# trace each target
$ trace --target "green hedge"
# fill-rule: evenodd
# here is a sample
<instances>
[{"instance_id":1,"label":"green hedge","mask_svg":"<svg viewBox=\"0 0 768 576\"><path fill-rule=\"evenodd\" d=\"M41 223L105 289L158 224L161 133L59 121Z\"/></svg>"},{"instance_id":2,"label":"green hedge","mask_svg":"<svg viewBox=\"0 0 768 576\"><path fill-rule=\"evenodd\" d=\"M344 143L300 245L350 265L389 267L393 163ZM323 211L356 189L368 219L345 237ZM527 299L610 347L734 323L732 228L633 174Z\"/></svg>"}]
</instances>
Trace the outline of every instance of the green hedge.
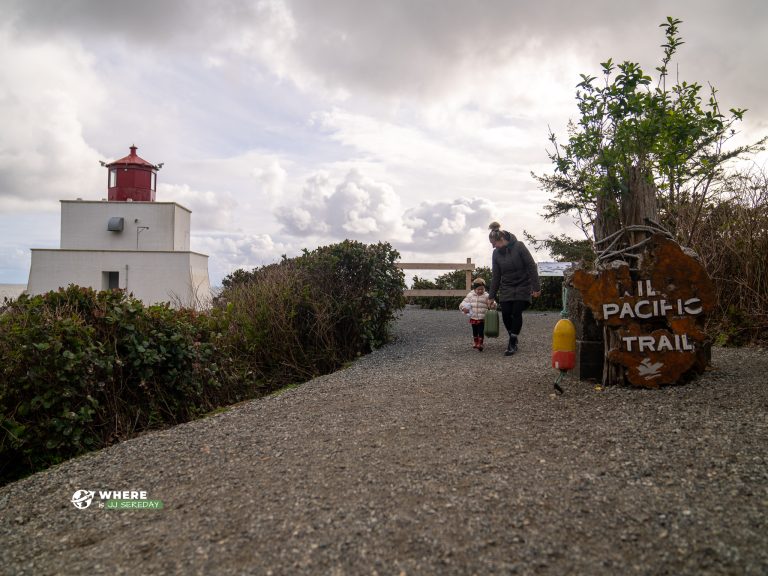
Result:
<instances>
[{"instance_id":1,"label":"green hedge","mask_svg":"<svg viewBox=\"0 0 768 576\"><path fill-rule=\"evenodd\" d=\"M208 319L191 311L177 311L164 306L145 307L141 302L119 291L97 292L91 289L71 286L42 296L23 296L7 305L0 316L0 481L8 480L159 425L185 421L215 406L245 397L244 391L230 387L223 389L219 383L220 370L215 349L216 335L208 331Z\"/></svg>"},{"instance_id":2,"label":"green hedge","mask_svg":"<svg viewBox=\"0 0 768 576\"><path fill-rule=\"evenodd\" d=\"M146 305L120 291L100 292L74 286L40 296L23 296L0 307L0 483L4 483L72 457L152 429L187 421L210 411L332 370L387 341L390 322L403 303L403 273L394 265L399 255L387 244L368 245L346 242L305 252L302 256L249 272L234 272L213 308L205 313Z\"/></svg>"}]
</instances>

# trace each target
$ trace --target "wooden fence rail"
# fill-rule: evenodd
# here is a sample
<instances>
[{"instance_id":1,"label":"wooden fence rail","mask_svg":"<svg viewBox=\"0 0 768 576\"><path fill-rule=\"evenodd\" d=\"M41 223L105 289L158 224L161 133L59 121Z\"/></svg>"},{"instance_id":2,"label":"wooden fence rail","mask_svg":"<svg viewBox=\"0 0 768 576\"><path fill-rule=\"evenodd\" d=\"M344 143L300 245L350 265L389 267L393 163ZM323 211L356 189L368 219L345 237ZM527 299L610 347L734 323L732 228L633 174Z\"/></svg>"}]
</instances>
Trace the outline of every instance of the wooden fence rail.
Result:
<instances>
[{"instance_id":1,"label":"wooden fence rail","mask_svg":"<svg viewBox=\"0 0 768 576\"><path fill-rule=\"evenodd\" d=\"M420 270L466 270L466 290L428 289L405 290L403 294L407 297L443 297L464 296L471 290L472 278L472 272L475 268L475 264L471 263L471 258L467 258L465 263L400 263L396 266L403 270L409 269Z\"/></svg>"}]
</instances>

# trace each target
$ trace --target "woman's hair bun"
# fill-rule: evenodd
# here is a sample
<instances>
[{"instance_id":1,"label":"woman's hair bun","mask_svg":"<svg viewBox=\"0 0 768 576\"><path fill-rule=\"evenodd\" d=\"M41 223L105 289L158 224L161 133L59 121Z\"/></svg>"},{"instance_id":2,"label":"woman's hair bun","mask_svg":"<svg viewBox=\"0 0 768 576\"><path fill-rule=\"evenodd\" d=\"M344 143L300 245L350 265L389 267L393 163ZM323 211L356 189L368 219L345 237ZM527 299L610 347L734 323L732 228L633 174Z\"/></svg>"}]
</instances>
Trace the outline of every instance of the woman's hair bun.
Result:
<instances>
[{"instance_id":1,"label":"woman's hair bun","mask_svg":"<svg viewBox=\"0 0 768 576\"><path fill-rule=\"evenodd\" d=\"M501 229L501 224L497 222L494 221L489 225L489 229L492 230L497 230Z\"/></svg>"}]
</instances>

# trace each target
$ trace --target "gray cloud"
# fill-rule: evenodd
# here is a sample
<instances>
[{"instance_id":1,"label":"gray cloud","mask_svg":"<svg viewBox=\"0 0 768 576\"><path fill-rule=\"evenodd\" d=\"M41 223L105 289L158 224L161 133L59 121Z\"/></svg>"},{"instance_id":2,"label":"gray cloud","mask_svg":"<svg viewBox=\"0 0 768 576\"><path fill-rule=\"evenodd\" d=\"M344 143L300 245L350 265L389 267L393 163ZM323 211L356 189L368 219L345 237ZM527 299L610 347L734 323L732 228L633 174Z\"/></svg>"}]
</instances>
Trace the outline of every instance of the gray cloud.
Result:
<instances>
[{"instance_id":1,"label":"gray cloud","mask_svg":"<svg viewBox=\"0 0 768 576\"><path fill-rule=\"evenodd\" d=\"M683 34L697 49L684 52L690 72L706 74L707 67L731 66L735 77L742 75L738 68L756 59L766 63L768 3L743 1L728 9L720 0L651 0L641 3L624 3L607 0L586 0L582 2L530 2L526 0L488 0L478 4L464 0L361 2L357 0L242 0L185 2L181 0L137 0L133 2L80 0L58 1L1 0L0 6L19 31L40 36L71 34L79 39L96 38L114 39L140 50L152 45L178 45L199 54L267 59L263 64L297 80L310 75L332 90L363 91L374 95L433 95L447 89L478 67L494 69L504 67L521 51L530 51L545 59L567 51L582 51L592 59L638 60L651 72L658 61L662 39L656 27L668 14L684 19ZM730 77L696 79L729 82Z\"/></svg>"},{"instance_id":2,"label":"gray cloud","mask_svg":"<svg viewBox=\"0 0 768 576\"><path fill-rule=\"evenodd\" d=\"M719 0L652 0L642 3L623 3L607 0L586 0L582 2L530 2L526 0L489 0L478 4L463 0L362 2L355 0L203 0L195 2L138 0L134 2L77 0L29 2L22 0L0 0L0 7L20 36L72 38L83 44L112 42L139 58L157 46L169 51L164 57L236 69L238 75L267 73L290 81L310 94L320 88L332 96L344 95L365 106L388 100L446 100L466 98L461 104L471 106L483 93L483 85L492 92L498 79L511 76L498 86L513 94L520 111L534 107L540 91L526 92L525 87L537 81L535 62L543 69L573 56L577 70L560 69L561 81L572 87L578 82L578 72L599 74L599 62L607 58L636 60L651 74L659 63L663 38L658 26L669 14L683 19L682 33L686 43L679 52L680 78L719 87L724 107L749 107L755 122L768 127L768 103L764 102L765 81L757 71L768 67L768 2L743 2L729 8ZM496 102L497 110L515 114L508 101ZM475 93L465 94L468 85L475 84Z\"/></svg>"},{"instance_id":3,"label":"gray cloud","mask_svg":"<svg viewBox=\"0 0 768 576\"><path fill-rule=\"evenodd\" d=\"M598 74L601 59L636 60L651 74L659 59L663 37L658 25L668 14L681 18L684 40L678 57L680 79L715 84L724 107L749 107L744 128L751 140L768 132L768 104L763 70L768 68L768 3L753 1L730 5L717 0L651 0L642 4L611 1L444 0L365 2L355 0L207 0L194 1L0 0L0 118L0 215L32 211L54 213L59 198L102 198L106 181L97 160L122 155L127 144L136 143L150 161L164 161L162 199L191 204L194 227L242 232L241 236L215 236L199 249L212 255L212 267L252 261L308 246L309 238L389 240L414 252L464 250L470 236L483 246L488 219L498 219L516 230L537 226L541 203L528 172L546 172L547 125L564 136L568 117L578 115L573 99L579 72ZM17 237L26 250L34 230Z\"/></svg>"},{"instance_id":4,"label":"gray cloud","mask_svg":"<svg viewBox=\"0 0 768 576\"><path fill-rule=\"evenodd\" d=\"M17 27L33 35L70 34L81 37L92 37L130 38L152 43L163 43L177 35L179 30L190 31L210 21L204 17L206 13L219 14L215 7L227 4L202 1L190 3L179 0L164 0L160 2L152 0L135 0L128 2L109 0L94 2L90 0L45 0L33 2L22 0L3 0L0 5L10 21L15 22Z\"/></svg>"}]
</instances>

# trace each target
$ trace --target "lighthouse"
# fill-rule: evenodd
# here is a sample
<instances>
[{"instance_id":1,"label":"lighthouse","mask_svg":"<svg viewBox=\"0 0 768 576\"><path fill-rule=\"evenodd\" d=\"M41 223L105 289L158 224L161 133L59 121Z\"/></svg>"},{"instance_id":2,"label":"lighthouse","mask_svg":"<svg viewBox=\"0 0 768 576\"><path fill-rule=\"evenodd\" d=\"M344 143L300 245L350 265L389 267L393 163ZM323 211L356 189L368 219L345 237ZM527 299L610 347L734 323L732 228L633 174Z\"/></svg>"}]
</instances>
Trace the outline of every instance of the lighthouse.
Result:
<instances>
[{"instance_id":1,"label":"lighthouse","mask_svg":"<svg viewBox=\"0 0 768 576\"><path fill-rule=\"evenodd\" d=\"M138 156L136 145L131 145L129 155L112 162L100 162L107 171L107 197L100 200L61 200L61 233L59 249L32 249L32 259L27 290L28 294L40 294L73 284L101 290L122 289L148 304L168 302L175 306L194 307L206 306L211 299L208 271L208 256L190 250L191 211L176 202L156 202L157 174L164 164L154 164Z\"/></svg>"},{"instance_id":2,"label":"lighthouse","mask_svg":"<svg viewBox=\"0 0 768 576\"><path fill-rule=\"evenodd\" d=\"M128 156L105 165L108 171L108 201L155 201L157 171L162 168L162 164L154 165L136 155L137 147L132 145Z\"/></svg>"}]
</instances>

